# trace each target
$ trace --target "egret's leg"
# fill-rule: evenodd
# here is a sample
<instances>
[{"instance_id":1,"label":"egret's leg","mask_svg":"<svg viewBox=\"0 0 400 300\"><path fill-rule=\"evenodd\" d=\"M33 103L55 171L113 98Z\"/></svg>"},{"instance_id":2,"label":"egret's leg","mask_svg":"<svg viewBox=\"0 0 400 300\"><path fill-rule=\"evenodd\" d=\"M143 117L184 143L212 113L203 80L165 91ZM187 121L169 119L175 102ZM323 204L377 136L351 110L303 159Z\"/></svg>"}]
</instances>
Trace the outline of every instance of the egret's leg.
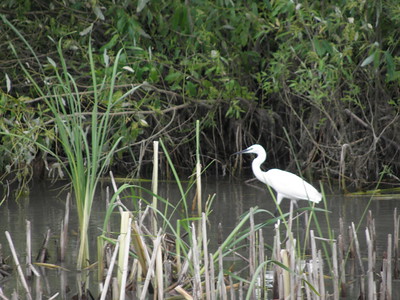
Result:
<instances>
[{"instance_id":1,"label":"egret's leg","mask_svg":"<svg viewBox=\"0 0 400 300\"><path fill-rule=\"evenodd\" d=\"M283 198L283 196L282 195L278 193L276 199L276 205L277 205L274 213L274 217L278 217L280 214L279 210L278 208Z\"/></svg>"}]
</instances>

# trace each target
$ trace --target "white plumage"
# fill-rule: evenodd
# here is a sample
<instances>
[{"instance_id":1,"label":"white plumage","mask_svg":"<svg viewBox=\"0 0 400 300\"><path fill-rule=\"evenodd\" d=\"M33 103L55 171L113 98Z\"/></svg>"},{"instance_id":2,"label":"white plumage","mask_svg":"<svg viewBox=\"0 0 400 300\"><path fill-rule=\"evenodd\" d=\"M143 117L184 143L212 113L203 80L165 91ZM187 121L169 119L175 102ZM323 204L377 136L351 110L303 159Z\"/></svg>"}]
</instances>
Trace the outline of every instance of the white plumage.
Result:
<instances>
[{"instance_id":1,"label":"white plumage","mask_svg":"<svg viewBox=\"0 0 400 300\"><path fill-rule=\"evenodd\" d=\"M262 171L260 167L262 163L266 160L266 152L261 145L255 144L242 151L241 151L234 154L249 153L253 153L258 156L252 161L252 169L254 174L258 180L268 185L276 191L277 195L277 204L279 205L284 197L295 201L300 200L306 200L318 203L322 200L322 195L310 184L298 176L292 173L278 169L272 169L266 172Z\"/></svg>"}]
</instances>

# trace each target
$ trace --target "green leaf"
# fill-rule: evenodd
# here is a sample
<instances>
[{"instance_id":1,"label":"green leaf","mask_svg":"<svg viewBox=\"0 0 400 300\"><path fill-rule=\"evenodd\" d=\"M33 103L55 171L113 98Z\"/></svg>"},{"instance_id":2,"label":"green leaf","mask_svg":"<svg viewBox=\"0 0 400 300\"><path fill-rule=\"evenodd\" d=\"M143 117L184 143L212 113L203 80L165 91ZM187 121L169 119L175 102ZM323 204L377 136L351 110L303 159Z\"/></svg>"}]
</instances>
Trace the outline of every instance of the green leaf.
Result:
<instances>
[{"instance_id":1,"label":"green leaf","mask_svg":"<svg viewBox=\"0 0 400 300\"><path fill-rule=\"evenodd\" d=\"M385 58L387 69L387 80L388 82L392 81L396 79L395 72L395 64L392 56L390 52L386 51L385 52Z\"/></svg>"},{"instance_id":2,"label":"green leaf","mask_svg":"<svg viewBox=\"0 0 400 300\"><path fill-rule=\"evenodd\" d=\"M182 74L179 72L172 72L174 73L169 73L165 78L165 79L168 83L172 83L177 81L177 80L181 78Z\"/></svg>"},{"instance_id":3,"label":"green leaf","mask_svg":"<svg viewBox=\"0 0 400 300\"><path fill-rule=\"evenodd\" d=\"M145 7L150 0L140 0L138 1L137 10L136 8L137 13L140 13Z\"/></svg>"},{"instance_id":4,"label":"green leaf","mask_svg":"<svg viewBox=\"0 0 400 300\"><path fill-rule=\"evenodd\" d=\"M361 67L364 67L368 65L374 61L375 56L376 52L375 52L370 55L362 62Z\"/></svg>"}]
</instances>

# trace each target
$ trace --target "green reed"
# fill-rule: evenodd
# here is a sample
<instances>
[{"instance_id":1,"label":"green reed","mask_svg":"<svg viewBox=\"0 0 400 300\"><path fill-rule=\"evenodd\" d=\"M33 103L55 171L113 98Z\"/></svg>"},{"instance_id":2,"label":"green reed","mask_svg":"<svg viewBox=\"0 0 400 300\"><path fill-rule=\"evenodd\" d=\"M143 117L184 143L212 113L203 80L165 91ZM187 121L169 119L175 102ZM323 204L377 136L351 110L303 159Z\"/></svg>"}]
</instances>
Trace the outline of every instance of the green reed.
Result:
<instances>
[{"instance_id":1,"label":"green reed","mask_svg":"<svg viewBox=\"0 0 400 300\"><path fill-rule=\"evenodd\" d=\"M105 172L122 138L113 138L110 133L113 110L129 95L140 86L134 87L117 99L114 99L115 85L119 72L118 67L121 51L117 52L111 72L100 72L94 61L90 41L87 55L90 70L89 89L83 93L79 90L76 78L68 70L67 63L62 50L62 39L57 43L58 65L53 59L47 58L51 69L50 76L44 73L44 69L40 64L43 74L39 74L41 79L47 77L51 79L51 84L42 84L32 72L19 60L19 64L26 77L31 83L38 94L48 107L52 118L42 130L43 134L50 131L56 134L54 145L47 146L32 138L27 135L12 135L16 137L31 141L40 149L56 158L59 163L64 166L72 185L78 215L80 230L80 243L77 261L77 268L81 269L88 265L89 259L88 236L88 228L95 191L101 175ZM38 62L37 56L21 34L7 21L6 23L16 32L27 45ZM61 146L65 159L57 154L52 148ZM12 50L18 59L18 54L17 50L10 44Z\"/></svg>"}]
</instances>

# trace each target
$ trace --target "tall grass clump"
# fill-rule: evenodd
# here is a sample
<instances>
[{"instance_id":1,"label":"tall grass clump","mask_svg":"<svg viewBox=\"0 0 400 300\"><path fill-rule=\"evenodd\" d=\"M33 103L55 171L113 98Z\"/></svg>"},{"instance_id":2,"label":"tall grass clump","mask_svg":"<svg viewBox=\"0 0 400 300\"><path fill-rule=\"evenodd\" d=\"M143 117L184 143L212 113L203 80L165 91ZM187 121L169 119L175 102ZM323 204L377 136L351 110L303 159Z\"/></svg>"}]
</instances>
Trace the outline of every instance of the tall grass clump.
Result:
<instances>
[{"instance_id":1,"label":"tall grass clump","mask_svg":"<svg viewBox=\"0 0 400 300\"><path fill-rule=\"evenodd\" d=\"M118 69L121 51L117 52L111 72L107 72L109 62L105 62L104 70L99 70L93 58L91 40L86 54L90 71L90 77L87 83L89 87L84 93L78 89L77 76L70 73L62 49L62 39L57 43L58 63L50 57L46 58L52 75L40 74L39 78L46 78L48 82L42 82L20 61L20 66L27 78L33 86L36 92L48 107L51 117L43 131L56 135L54 145L46 145L34 140L39 149L54 156L64 167L71 181L76 203L80 229L80 242L76 268L81 269L87 265L89 257L88 238L88 228L95 191L101 175L106 171L122 137L113 138L112 129L113 110L129 95L136 90L139 86L134 87L121 96L115 97L115 86L119 73ZM53 151L52 147L61 147L63 151ZM17 50L10 44L11 48L18 59ZM18 31L9 22L8 24L13 30ZM30 138L26 135L19 138L28 139ZM19 36L27 43L23 36ZM28 45L35 56L32 48ZM42 66L41 70L46 69Z\"/></svg>"}]
</instances>

